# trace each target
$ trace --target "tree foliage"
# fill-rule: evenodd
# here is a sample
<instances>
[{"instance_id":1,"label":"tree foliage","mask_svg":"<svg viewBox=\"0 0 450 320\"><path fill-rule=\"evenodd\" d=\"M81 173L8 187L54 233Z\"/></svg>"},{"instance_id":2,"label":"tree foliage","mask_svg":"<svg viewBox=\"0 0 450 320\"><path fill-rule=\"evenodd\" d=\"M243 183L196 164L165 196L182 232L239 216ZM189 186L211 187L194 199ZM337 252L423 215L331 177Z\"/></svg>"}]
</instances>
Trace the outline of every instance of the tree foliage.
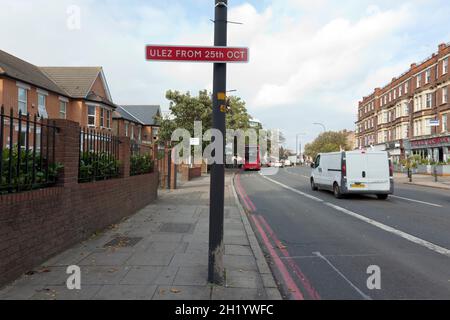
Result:
<instances>
[{"instance_id":1,"label":"tree foliage","mask_svg":"<svg viewBox=\"0 0 450 320\"><path fill-rule=\"evenodd\" d=\"M352 149L348 142L348 132L344 131L340 132L326 132L321 134L316 140L309 144L306 144L305 149L305 154L310 157L314 158L320 153L337 152L343 150L347 151Z\"/></svg>"}]
</instances>

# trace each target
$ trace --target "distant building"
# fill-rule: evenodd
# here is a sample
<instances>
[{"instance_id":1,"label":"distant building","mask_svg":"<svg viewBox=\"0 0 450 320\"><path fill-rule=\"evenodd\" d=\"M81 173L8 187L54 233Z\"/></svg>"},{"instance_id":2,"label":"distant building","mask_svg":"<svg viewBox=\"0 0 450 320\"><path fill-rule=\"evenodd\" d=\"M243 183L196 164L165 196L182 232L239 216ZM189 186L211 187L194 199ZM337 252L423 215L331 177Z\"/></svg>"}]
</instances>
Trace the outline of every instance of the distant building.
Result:
<instances>
[{"instance_id":1,"label":"distant building","mask_svg":"<svg viewBox=\"0 0 450 320\"><path fill-rule=\"evenodd\" d=\"M130 139L145 144L150 145L154 143L157 139L160 126L158 119L162 113L159 105L125 105L123 106L119 106L113 115L113 126L115 135L130 137Z\"/></svg>"},{"instance_id":2,"label":"distant building","mask_svg":"<svg viewBox=\"0 0 450 320\"><path fill-rule=\"evenodd\" d=\"M450 157L450 106L448 97L450 82L449 64L450 50L450 43L446 44L440 44L437 52L419 64L413 63L408 71L395 78L387 85L382 88L376 88L373 93L359 101L356 136L358 149L371 147L380 150L387 150L393 158L397 161L409 154L418 154L425 158L436 161L448 161Z\"/></svg>"}]
</instances>

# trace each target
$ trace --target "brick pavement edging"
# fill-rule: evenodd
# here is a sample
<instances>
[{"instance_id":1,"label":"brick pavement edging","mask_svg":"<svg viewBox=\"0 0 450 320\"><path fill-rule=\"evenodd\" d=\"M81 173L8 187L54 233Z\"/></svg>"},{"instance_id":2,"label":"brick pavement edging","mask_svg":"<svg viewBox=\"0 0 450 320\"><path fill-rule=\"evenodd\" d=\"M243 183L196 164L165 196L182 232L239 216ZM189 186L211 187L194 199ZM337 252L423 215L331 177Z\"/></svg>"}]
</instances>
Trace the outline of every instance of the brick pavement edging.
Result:
<instances>
[{"instance_id":1,"label":"brick pavement edging","mask_svg":"<svg viewBox=\"0 0 450 320\"><path fill-rule=\"evenodd\" d=\"M242 222L243 222L248 239L253 253L255 258L258 269L261 275L269 278L269 282L276 283L270 268L262 251L261 247L260 247L255 234L247 216L247 214L241 204L234 185L236 174L235 172L231 180L231 187L232 191L238 210L240 213ZM279 290L271 287L266 287L266 284L264 282L264 288L266 292L268 300L278 300L282 299L281 295Z\"/></svg>"}]
</instances>

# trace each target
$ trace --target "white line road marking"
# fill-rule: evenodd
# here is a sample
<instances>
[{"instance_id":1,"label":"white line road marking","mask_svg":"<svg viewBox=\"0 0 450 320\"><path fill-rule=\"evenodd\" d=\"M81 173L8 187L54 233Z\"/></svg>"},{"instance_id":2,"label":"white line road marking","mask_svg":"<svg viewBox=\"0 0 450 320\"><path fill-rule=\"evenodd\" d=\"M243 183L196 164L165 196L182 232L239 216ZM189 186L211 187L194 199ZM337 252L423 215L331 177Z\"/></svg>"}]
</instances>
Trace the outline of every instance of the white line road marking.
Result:
<instances>
[{"instance_id":1,"label":"white line road marking","mask_svg":"<svg viewBox=\"0 0 450 320\"><path fill-rule=\"evenodd\" d=\"M319 252L313 252L313 254L323 260L337 273L356 291L361 295L363 299L368 300L372 300L372 298L363 292L355 285L341 272L326 258Z\"/></svg>"},{"instance_id":2,"label":"white line road marking","mask_svg":"<svg viewBox=\"0 0 450 320\"><path fill-rule=\"evenodd\" d=\"M392 195L391 196L391 197L408 201L419 203L431 206L442 208L444 206L436 204L422 201L412 199L398 196Z\"/></svg>"},{"instance_id":3,"label":"white line road marking","mask_svg":"<svg viewBox=\"0 0 450 320\"><path fill-rule=\"evenodd\" d=\"M310 199L321 203L336 210L368 223L385 231L396 235L409 241L427 248L433 251L448 257L450 257L450 250L446 248L439 246L427 241L402 231L386 225L351 211L333 204L290 187L272 179L264 176L261 177L284 188L306 197Z\"/></svg>"}]
</instances>

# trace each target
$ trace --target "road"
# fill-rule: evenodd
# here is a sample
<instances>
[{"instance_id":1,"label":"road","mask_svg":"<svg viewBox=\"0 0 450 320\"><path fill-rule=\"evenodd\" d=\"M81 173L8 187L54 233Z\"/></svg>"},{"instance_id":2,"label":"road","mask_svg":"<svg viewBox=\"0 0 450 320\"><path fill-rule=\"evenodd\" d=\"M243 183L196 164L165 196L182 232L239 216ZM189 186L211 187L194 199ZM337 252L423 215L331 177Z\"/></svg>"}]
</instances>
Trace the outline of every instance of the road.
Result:
<instances>
[{"instance_id":1,"label":"road","mask_svg":"<svg viewBox=\"0 0 450 320\"><path fill-rule=\"evenodd\" d=\"M235 185L243 207L249 212L251 222L262 248L271 263L272 270L285 296L293 299L450 299L450 195L448 191L400 184L396 185L395 195L384 201L368 196L353 196L338 200L331 193L324 191L312 192L309 182L310 169L303 167L281 169L275 174L271 168L264 168L261 173L253 172L242 172L236 176ZM379 290L375 279L379 279Z\"/></svg>"}]
</instances>

